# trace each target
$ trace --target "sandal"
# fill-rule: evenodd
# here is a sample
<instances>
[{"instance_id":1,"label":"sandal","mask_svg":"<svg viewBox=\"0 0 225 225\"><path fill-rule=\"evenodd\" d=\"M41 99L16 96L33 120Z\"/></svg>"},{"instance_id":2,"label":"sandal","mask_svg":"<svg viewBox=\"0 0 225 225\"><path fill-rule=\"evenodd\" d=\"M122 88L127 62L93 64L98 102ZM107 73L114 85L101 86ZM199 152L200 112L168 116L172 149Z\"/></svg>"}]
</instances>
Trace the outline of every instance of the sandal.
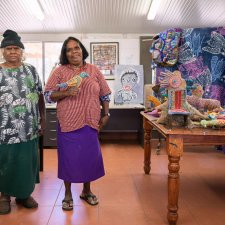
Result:
<instances>
[{"instance_id":1,"label":"sandal","mask_svg":"<svg viewBox=\"0 0 225 225\"><path fill-rule=\"evenodd\" d=\"M20 204L26 208L36 208L38 207L38 203L34 200L34 198L30 196L31 197L25 198L27 199L22 199L16 198L15 200L17 204Z\"/></svg>"},{"instance_id":2,"label":"sandal","mask_svg":"<svg viewBox=\"0 0 225 225\"><path fill-rule=\"evenodd\" d=\"M0 215L2 215L7 214L11 212L11 208L10 203L11 200L7 198L0 198Z\"/></svg>"},{"instance_id":3,"label":"sandal","mask_svg":"<svg viewBox=\"0 0 225 225\"><path fill-rule=\"evenodd\" d=\"M92 193L88 194L83 194L83 192L80 196L81 199L85 201L89 204L93 206L98 204L99 202L97 197L93 194Z\"/></svg>"},{"instance_id":4,"label":"sandal","mask_svg":"<svg viewBox=\"0 0 225 225\"><path fill-rule=\"evenodd\" d=\"M62 202L62 209L68 211L73 210L73 199L65 200L65 198Z\"/></svg>"}]
</instances>

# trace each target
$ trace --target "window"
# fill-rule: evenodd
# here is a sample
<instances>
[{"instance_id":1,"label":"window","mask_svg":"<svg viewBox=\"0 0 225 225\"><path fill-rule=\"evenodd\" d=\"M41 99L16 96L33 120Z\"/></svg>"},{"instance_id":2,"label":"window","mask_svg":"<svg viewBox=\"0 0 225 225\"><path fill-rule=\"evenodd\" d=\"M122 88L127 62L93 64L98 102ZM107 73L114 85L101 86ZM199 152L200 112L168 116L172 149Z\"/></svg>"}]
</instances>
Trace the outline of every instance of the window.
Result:
<instances>
[{"instance_id":1,"label":"window","mask_svg":"<svg viewBox=\"0 0 225 225\"><path fill-rule=\"evenodd\" d=\"M41 80L43 83L43 64L42 59L43 61L42 46L42 42L24 42L25 50L25 62L26 62L34 66L37 70Z\"/></svg>"},{"instance_id":2,"label":"window","mask_svg":"<svg viewBox=\"0 0 225 225\"><path fill-rule=\"evenodd\" d=\"M48 78L52 71L58 64L62 46L63 43L61 42L45 42L44 45L44 54L45 58L44 59L45 71L44 82L46 83L48 79Z\"/></svg>"}]
</instances>

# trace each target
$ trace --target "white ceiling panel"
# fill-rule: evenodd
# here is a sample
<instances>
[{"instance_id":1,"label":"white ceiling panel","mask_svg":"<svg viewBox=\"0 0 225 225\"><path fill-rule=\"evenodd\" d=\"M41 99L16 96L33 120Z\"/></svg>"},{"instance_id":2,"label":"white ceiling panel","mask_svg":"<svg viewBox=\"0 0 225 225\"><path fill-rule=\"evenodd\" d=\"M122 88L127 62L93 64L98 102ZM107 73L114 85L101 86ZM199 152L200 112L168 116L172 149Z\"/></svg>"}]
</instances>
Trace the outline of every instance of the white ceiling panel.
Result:
<instances>
[{"instance_id":1,"label":"white ceiling panel","mask_svg":"<svg viewBox=\"0 0 225 225\"><path fill-rule=\"evenodd\" d=\"M118 33L127 34L131 33L150 34L157 33L171 27L179 27L183 28L194 27L202 27L225 26L225 0L162 0L158 12L154 21L148 21L147 16L148 10L151 4L151 0L38 0L44 13L45 17L43 21L38 20L31 11L32 0L0 0L1 7L0 20L0 33L2 33L7 29L13 29L20 33L85 33Z\"/></svg>"}]
</instances>

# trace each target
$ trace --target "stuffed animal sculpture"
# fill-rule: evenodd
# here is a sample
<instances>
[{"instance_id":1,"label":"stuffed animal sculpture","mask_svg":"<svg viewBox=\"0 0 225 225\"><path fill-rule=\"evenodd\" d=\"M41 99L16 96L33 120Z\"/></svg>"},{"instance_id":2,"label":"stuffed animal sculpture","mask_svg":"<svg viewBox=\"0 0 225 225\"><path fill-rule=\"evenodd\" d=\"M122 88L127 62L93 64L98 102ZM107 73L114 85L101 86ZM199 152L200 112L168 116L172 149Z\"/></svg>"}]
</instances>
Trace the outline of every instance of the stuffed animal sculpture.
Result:
<instances>
[{"instance_id":1,"label":"stuffed animal sculpture","mask_svg":"<svg viewBox=\"0 0 225 225\"><path fill-rule=\"evenodd\" d=\"M189 103L190 104L200 111L203 112L209 111L213 111L213 110L221 108L221 104L220 101L214 99L210 99L202 98L204 91L201 85L197 85L197 86L193 91L192 89L192 94L191 96L187 96L187 100Z\"/></svg>"},{"instance_id":2,"label":"stuffed animal sculpture","mask_svg":"<svg viewBox=\"0 0 225 225\"><path fill-rule=\"evenodd\" d=\"M73 87L77 87L78 89L81 84L83 79L89 76L87 73L83 72L81 73L80 74L73 77L69 80L68 81L63 83L57 84L57 87L62 88Z\"/></svg>"}]
</instances>

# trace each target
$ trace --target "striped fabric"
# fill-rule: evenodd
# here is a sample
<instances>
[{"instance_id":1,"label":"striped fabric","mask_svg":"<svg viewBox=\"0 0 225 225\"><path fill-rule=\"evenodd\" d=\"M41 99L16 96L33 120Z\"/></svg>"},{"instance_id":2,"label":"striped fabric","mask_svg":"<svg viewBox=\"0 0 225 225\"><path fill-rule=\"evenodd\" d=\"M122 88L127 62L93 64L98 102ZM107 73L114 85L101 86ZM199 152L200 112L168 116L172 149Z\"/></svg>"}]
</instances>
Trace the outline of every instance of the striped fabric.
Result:
<instances>
[{"instance_id":1,"label":"striped fabric","mask_svg":"<svg viewBox=\"0 0 225 225\"><path fill-rule=\"evenodd\" d=\"M83 127L87 125L95 129L98 129L98 125L100 118L100 97L110 94L111 92L106 81L105 81L104 77L98 69L97 67L91 64L85 64L84 66L76 68L71 65L64 65L57 68L55 70L49 78L45 88L45 92L54 91L58 91L57 84L68 81L70 79L74 76L79 74L82 72L86 72L89 76L83 80L81 85L80 90L78 95L65 98L57 102L57 115L60 125L62 132L68 132L76 130Z\"/></svg>"}]
</instances>

